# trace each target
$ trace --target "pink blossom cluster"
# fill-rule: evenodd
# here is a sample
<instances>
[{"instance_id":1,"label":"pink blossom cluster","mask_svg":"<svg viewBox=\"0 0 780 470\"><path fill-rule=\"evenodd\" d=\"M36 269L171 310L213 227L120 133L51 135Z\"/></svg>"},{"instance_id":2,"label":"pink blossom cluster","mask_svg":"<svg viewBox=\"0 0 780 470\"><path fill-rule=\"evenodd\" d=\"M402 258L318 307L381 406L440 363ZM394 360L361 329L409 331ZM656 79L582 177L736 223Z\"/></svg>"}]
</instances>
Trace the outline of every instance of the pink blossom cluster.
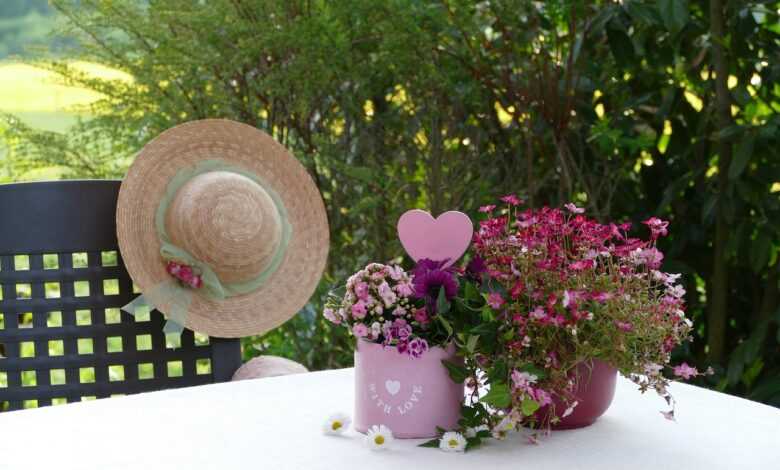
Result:
<instances>
[{"instance_id":1,"label":"pink blossom cluster","mask_svg":"<svg viewBox=\"0 0 780 470\"><path fill-rule=\"evenodd\" d=\"M203 283L200 275L196 274L191 266L173 261L168 261L166 265L166 272L180 281L189 287L197 289L201 287Z\"/></svg>"},{"instance_id":2,"label":"pink blossom cluster","mask_svg":"<svg viewBox=\"0 0 780 470\"><path fill-rule=\"evenodd\" d=\"M417 308L413 305L414 299L413 277L399 266L371 263L348 279L343 297L331 297L323 311L324 317L333 323L348 327L354 336L359 339L396 347L399 352L417 358L427 351L429 346L426 340L419 337L420 330L429 322L429 317L424 308Z\"/></svg>"},{"instance_id":3,"label":"pink blossom cluster","mask_svg":"<svg viewBox=\"0 0 780 470\"><path fill-rule=\"evenodd\" d=\"M537 210L521 210L518 198L504 197L504 210L492 205L480 208L488 217L481 221L474 239L474 251L485 263L491 288L486 302L506 326L502 337L506 339L504 360L515 367L531 365L545 371L543 380L516 368L511 370L513 396L518 403L529 397L543 406L551 402L550 392L554 390L568 407L573 405L566 395L574 389L568 373L583 357L606 360L645 388L653 388L666 398L668 382L661 373L650 377L644 374L645 365L668 365L672 349L689 338L691 323L685 316L685 289L679 282L679 275L660 271L664 256L656 247L656 240L668 234L668 222L653 217L643 222L651 231L648 241L631 235L631 224L600 223L583 215L585 210L569 203L562 209L545 207ZM684 364L674 369L676 376L690 378L700 373Z\"/></svg>"}]
</instances>

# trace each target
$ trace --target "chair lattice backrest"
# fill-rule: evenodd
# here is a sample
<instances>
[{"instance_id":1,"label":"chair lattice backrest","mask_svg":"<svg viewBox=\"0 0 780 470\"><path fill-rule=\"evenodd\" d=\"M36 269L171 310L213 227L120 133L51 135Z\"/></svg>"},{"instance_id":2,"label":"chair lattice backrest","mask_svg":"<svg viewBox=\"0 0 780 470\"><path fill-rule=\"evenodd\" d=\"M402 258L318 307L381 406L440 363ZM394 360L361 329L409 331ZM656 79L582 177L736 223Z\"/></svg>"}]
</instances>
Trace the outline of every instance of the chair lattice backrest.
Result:
<instances>
[{"instance_id":1,"label":"chair lattice backrest","mask_svg":"<svg viewBox=\"0 0 780 470\"><path fill-rule=\"evenodd\" d=\"M137 295L118 251L115 230L115 210L120 181L62 181L0 185L0 411L4 411L229 380L241 363L240 340L212 338L185 330L180 338L162 333L164 318L157 310L134 317L119 309Z\"/></svg>"}]
</instances>

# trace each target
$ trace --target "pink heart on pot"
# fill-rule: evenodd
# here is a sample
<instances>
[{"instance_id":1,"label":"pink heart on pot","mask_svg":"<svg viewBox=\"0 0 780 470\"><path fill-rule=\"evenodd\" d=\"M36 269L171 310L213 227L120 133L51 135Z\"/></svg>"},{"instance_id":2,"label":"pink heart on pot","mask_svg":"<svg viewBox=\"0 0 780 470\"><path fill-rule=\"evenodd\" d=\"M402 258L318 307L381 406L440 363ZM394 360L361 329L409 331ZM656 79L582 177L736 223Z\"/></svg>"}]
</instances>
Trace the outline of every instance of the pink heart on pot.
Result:
<instances>
[{"instance_id":1,"label":"pink heart on pot","mask_svg":"<svg viewBox=\"0 0 780 470\"><path fill-rule=\"evenodd\" d=\"M465 252L470 244L473 232L473 225L470 219L466 214L456 211L449 211L440 215L435 219L427 212L417 209L406 211L399 219L397 228L400 241L405 250L414 261L422 259L430 259L436 261L446 261L444 267L454 264Z\"/></svg>"}]
</instances>

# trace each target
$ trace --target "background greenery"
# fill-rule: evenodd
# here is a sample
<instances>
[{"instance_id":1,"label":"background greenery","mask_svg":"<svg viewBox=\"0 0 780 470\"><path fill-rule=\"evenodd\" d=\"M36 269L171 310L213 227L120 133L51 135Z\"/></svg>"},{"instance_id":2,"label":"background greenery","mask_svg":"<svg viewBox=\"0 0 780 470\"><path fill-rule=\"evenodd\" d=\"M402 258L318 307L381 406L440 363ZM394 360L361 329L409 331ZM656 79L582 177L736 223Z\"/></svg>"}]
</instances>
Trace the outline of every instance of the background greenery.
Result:
<instances>
[{"instance_id":1,"label":"background greenery","mask_svg":"<svg viewBox=\"0 0 780 470\"><path fill-rule=\"evenodd\" d=\"M352 345L342 331L331 328L316 314L325 291L370 260L386 261L401 254L393 223L410 206L438 212L453 208L470 212L504 193L517 192L532 206L576 201L598 218L639 221L653 214L672 221L672 235L664 241L665 270L685 273L689 314L695 323L695 343L675 353L678 359L717 371L701 384L780 406L780 298L778 290L780 235L780 163L775 155L780 121L779 3L774 1L684 0L563 1L361 0L334 2L311 0L52 0L62 31L59 46L25 59L71 86L97 93L92 99L80 101L67 132L44 131L17 113L4 113L0 130L9 150L2 169L5 180L29 179L54 168L56 177L120 178L137 151L160 131L191 118L222 117L239 120L266 130L295 153L312 174L326 201L332 236L330 262L319 292L297 317L274 332L245 340L245 354L271 353L288 356L315 369L350 365ZM86 62L107 67L99 74L77 65Z\"/></svg>"}]
</instances>

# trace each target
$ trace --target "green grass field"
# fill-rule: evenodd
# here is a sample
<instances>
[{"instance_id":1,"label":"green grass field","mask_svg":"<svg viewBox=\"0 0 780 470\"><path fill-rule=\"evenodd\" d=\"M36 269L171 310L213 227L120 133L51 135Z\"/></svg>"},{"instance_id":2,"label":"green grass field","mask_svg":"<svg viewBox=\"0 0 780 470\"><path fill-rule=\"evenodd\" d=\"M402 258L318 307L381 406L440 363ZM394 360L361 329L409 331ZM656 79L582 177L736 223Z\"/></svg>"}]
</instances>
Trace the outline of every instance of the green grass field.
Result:
<instances>
[{"instance_id":1,"label":"green grass field","mask_svg":"<svg viewBox=\"0 0 780 470\"><path fill-rule=\"evenodd\" d=\"M74 124L79 117L88 118L86 107L101 97L98 93L81 88L64 85L55 73L27 64L16 62L0 62L0 112L11 114L19 118L26 124L36 129L64 133ZM98 78L132 80L129 76L121 72L97 64L85 62L72 62L71 66ZM39 180L58 179L60 172L57 168L42 168L17 177L24 180ZM0 160L6 157L7 151L4 143L0 140Z\"/></svg>"}]
</instances>

